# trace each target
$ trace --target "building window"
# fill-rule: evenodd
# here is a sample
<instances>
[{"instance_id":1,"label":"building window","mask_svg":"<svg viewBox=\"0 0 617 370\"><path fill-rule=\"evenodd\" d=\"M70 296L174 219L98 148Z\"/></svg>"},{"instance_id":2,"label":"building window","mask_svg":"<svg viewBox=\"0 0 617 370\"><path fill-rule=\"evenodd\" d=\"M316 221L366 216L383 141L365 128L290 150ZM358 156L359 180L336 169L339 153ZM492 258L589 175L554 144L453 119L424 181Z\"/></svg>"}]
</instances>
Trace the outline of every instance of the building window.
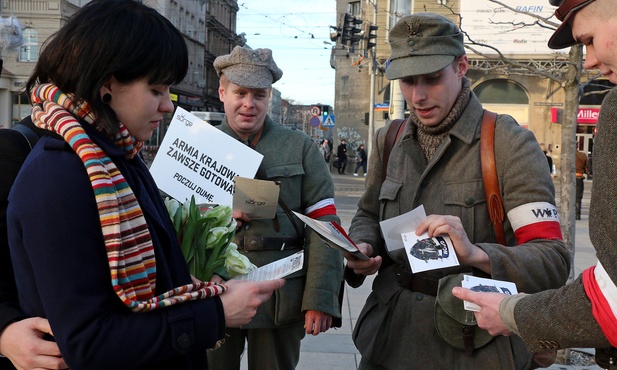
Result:
<instances>
[{"instance_id":1,"label":"building window","mask_svg":"<svg viewBox=\"0 0 617 370\"><path fill-rule=\"evenodd\" d=\"M482 83L474 89L474 91L480 101L485 104L529 104L529 99L526 92L521 86L514 82L509 80L498 79L496 80L492 80Z\"/></svg>"},{"instance_id":2,"label":"building window","mask_svg":"<svg viewBox=\"0 0 617 370\"><path fill-rule=\"evenodd\" d=\"M592 82L585 84L579 104L582 105L600 105L606 95L615 85L607 80L596 80Z\"/></svg>"},{"instance_id":3,"label":"building window","mask_svg":"<svg viewBox=\"0 0 617 370\"><path fill-rule=\"evenodd\" d=\"M20 47L19 52L19 62L33 62L38 60L39 50L38 33L35 29L31 28L26 28L23 32L24 40L24 44Z\"/></svg>"},{"instance_id":4,"label":"building window","mask_svg":"<svg viewBox=\"0 0 617 370\"><path fill-rule=\"evenodd\" d=\"M349 8L348 13L355 16L360 15L361 9L361 5L360 1L349 2Z\"/></svg>"}]
</instances>

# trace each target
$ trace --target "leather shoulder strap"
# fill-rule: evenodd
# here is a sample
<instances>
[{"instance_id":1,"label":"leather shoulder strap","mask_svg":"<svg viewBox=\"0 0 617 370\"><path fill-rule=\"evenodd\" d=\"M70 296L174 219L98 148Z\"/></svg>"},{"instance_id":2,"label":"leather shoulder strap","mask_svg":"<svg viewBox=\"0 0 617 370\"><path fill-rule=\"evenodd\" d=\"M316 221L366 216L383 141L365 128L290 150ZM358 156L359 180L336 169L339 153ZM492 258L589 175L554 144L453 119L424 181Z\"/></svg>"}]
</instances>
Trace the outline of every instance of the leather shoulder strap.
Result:
<instances>
[{"instance_id":1,"label":"leather shoulder strap","mask_svg":"<svg viewBox=\"0 0 617 370\"><path fill-rule=\"evenodd\" d=\"M494 228L497 241L501 244L505 245L505 236L503 228L504 212L503 203L499 187L495 158L494 139L497 114L486 110L484 110L481 129L481 138L480 143L482 172L485 192L490 220Z\"/></svg>"},{"instance_id":2,"label":"leather shoulder strap","mask_svg":"<svg viewBox=\"0 0 617 370\"><path fill-rule=\"evenodd\" d=\"M396 119L391 122L388 128L385 141L383 154L382 173L382 184L386 177L387 172L387 168L390 154L395 143L400 136L403 127L405 126L406 120L400 119Z\"/></svg>"},{"instance_id":3,"label":"leather shoulder strap","mask_svg":"<svg viewBox=\"0 0 617 370\"><path fill-rule=\"evenodd\" d=\"M31 129L23 124L19 123L10 128L22 134L29 144L31 151L39 139L39 136Z\"/></svg>"}]
</instances>

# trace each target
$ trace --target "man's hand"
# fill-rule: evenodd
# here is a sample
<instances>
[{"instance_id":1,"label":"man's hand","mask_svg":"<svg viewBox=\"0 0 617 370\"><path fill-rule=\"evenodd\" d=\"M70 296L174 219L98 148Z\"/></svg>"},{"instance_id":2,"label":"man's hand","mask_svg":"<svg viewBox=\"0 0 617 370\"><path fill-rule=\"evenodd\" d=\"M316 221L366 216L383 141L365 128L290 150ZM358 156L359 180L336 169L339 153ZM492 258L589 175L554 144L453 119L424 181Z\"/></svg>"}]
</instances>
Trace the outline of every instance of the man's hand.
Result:
<instances>
[{"instance_id":1,"label":"man's hand","mask_svg":"<svg viewBox=\"0 0 617 370\"><path fill-rule=\"evenodd\" d=\"M332 325L332 316L326 313L320 311L314 310L308 310L305 315L305 325L306 333L315 336L322 332L326 332Z\"/></svg>"},{"instance_id":2,"label":"man's hand","mask_svg":"<svg viewBox=\"0 0 617 370\"><path fill-rule=\"evenodd\" d=\"M244 222L250 222L250 218L246 213L239 211L232 211L232 217L237 220L235 221L237 222L236 229L238 229L242 226Z\"/></svg>"},{"instance_id":3,"label":"man's hand","mask_svg":"<svg viewBox=\"0 0 617 370\"><path fill-rule=\"evenodd\" d=\"M281 288L284 284L286 280L280 279L271 280L256 282L248 282L231 280L226 283L228 290L219 296L223 305L225 317L225 322L227 327L237 327L249 323L256 314L258 307L264 302L270 298L274 290Z\"/></svg>"},{"instance_id":4,"label":"man's hand","mask_svg":"<svg viewBox=\"0 0 617 370\"><path fill-rule=\"evenodd\" d=\"M0 335L0 353L9 359L17 369L21 370L28 369L67 369L68 367L62 358L59 348L55 342L44 340L43 335L48 334L53 335L51 329L47 320L42 318L29 318L11 324L4 329Z\"/></svg>"},{"instance_id":5,"label":"man's hand","mask_svg":"<svg viewBox=\"0 0 617 370\"><path fill-rule=\"evenodd\" d=\"M429 215L426 219L419 224L416 230L416 235L420 235L427 232L429 237L434 237L440 235L448 235L452 241L454 247L458 258L461 264L470 265L490 274L490 261L488 255L479 247L470 242L459 217L448 215Z\"/></svg>"},{"instance_id":6,"label":"man's hand","mask_svg":"<svg viewBox=\"0 0 617 370\"><path fill-rule=\"evenodd\" d=\"M454 296L462 300L472 302L480 306L480 311L474 313L479 327L487 330L492 336L503 335L508 336L512 334L512 332L506 328L500 316L499 309L500 304L507 295L501 293L483 292L477 292L461 287L455 287L452 292Z\"/></svg>"},{"instance_id":7,"label":"man's hand","mask_svg":"<svg viewBox=\"0 0 617 370\"><path fill-rule=\"evenodd\" d=\"M368 261L363 261L358 259L354 256L348 252L344 252L344 256L347 261L347 267L353 269L354 273L358 275L372 275L378 271L382 263L382 257L380 256L371 257ZM364 254L368 256L373 255L373 250L372 246L366 243L361 243L356 246Z\"/></svg>"}]
</instances>

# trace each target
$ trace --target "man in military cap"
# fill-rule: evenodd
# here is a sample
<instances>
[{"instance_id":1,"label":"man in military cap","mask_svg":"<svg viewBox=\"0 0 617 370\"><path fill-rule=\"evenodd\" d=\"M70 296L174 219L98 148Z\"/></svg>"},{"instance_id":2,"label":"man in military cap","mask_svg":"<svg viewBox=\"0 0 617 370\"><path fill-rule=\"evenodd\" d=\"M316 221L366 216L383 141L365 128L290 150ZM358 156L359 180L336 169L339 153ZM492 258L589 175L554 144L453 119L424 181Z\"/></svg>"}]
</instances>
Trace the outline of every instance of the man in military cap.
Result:
<instances>
[{"instance_id":1,"label":"man in military cap","mask_svg":"<svg viewBox=\"0 0 617 370\"><path fill-rule=\"evenodd\" d=\"M494 335L518 334L532 351L547 347L560 348L579 347L596 348L596 362L604 368L617 369L617 251L616 211L617 197L615 180L617 176L617 153L615 149L617 138L617 92L614 88L603 100L598 121L598 131L594 146L594 175L589 218L589 234L598 258L598 264L582 272L573 283L558 289L531 295L523 294L508 297L500 294L476 293L460 288L455 289L456 296L476 303L482 308L476 315L479 325ZM617 85L617 53L614 45L617 41L617 8L612 0L574 0L550 1L554 5L560 5L554 14L563 22L549 40L549 47L556 49L566 48L578 43L585 45L586 51L584 69L597 70L611 82Z\"/></svg>"},{"instance_id":2,"label":"man in military cap","mask_svg":"<svg viewBox=\"0 0 617 370\"><path fill-rule=\"evenodd\" d=\"M300 343L305 334L317 335L328 330L341 315L338 295L343 273L343 259L341 253L328 247L316 234L290 212L295 211L319 220L340 222L334 203L334 186L326 164L317 147L308 136L298 130L292 130L275 123L267 115L272 84L280 79L283 73L277 66L269 49L252 49L236 46L230 54L216 58L214 66L220 78L219 96L224 105L226 117L219 129L246 144L264 156L255 178L280 182L279 206L274 219L251 219L245 214L233 212L239 226L234 240L240 251L259 267L305 249L305 267L287 278L285 286L260 307L253 321L240 329L226 328L227 337L223 345L208 355L210 369L231 370L240 368L240 359L247 341L249 370L270 369L294 369L299 361Z\"/></svg>"},{"instance_id":3,"label":"man in military cap","mask_svg":"<svg viewBox=\"0 0 617 370\"><path fill-rule=\"evenodd\" d=\"M472 313L463 311L463 304L451 295L452 286L461 285L462 273L515 282L521 291L535 292L564 285L568 275L570 260L562 238L554 201L554 186L546 167L546 159L532 133L519 125L509 115L497 115L494 136L496 169L506 218L503 224L505 242L498 242L496 230L491 227L481 167L480 135L484 112L465 75L468 68L462 34L457 26L447 18L433 13L416 13L399 20L390 31L391 54L386 73L387 78L397 80L411 113L401 127L387 162L382 162L390 125L378 131L370 155L366 188L350 227L350 236L371 259L363 262L347 255L346 279L353 287L361 284L365 275L377 273L370 294L354 328L354 340L362 356L360 369L519 369L532 367L532 357L518 337L494 337L474 326ZM414 231L419 235L427 232L429 236L449 235L461 266L412 274L406 252L389 251L380 232L379 222L405 213L423 204L428 217Z\"/></svg>"}]
</instances>

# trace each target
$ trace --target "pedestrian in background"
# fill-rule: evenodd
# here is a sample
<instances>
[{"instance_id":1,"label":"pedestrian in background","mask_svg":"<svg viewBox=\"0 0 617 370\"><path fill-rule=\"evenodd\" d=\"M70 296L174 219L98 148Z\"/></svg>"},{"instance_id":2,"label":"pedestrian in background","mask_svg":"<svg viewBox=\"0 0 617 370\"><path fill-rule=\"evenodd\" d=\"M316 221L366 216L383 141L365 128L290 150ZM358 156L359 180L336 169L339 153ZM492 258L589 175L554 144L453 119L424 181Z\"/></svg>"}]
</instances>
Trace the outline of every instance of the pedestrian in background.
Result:
<instances>
[{"instance_id":1,"label":"pedestrian in background","mask_svg":"<svg viewBox=\"0 0 617 370\"><path fill-rule=\"evenodd\" d=\"M190 275L162 197L138 152L160 124L164 114L172 112L174 107L170 97L170 86L182 82L187 72L189 54L182 34L160 13L136 0L94 0L82 7L46 42L26 87L33 104L31 119L36 126L56 135L41 137L24 162L10 191L7 212L8 238L20 308L24 317L40 317L48 320L51 331L37 327L58 345L63 359L70 369L202 369L207 367L207 349L215 346L224 336L225 325L236 326L249 322L260 304L285 282L281 279L256 283L232 283L225 285L195 281ZM7 326L2 333L2 354L12 359L23 337L12 327L18 323ZM13 340L18 346L4 345Z\"/></svg>"},{"instance_id":2,"label":"pedestrian in background","mask_svg":"<svg viewBox=\"0 0 617 370\"><path fill-rule=\"evenodd\" d=\"M342 138L341 142L337 148L337 158L339 163L338 172L340 174L345 174L345 170L347 162L347 149L346 140Z\"/></svg>"},{"instance_id":3,"label":"pedestrian in background","mask_svg":"<svg viewBox=\"0 0 617 370\"><path fill-rule=\"evenodd\" d=\"M549 172L552 176L553 174L553 160L551 154L548 149L546 145L544 143L540 143L540 146L542 150L546 157L549 170Z\"/></svg>"},{"instance_id":4,"label":"pedestrian in background","mask_svg":"<svg viewBox=\"0 0 617 370\"><path fill-rule=\"evenodd\" d=\"M576 152L576 220L581 220L582 200L584 192L584 181L586 176L589 172L589 163L587 155L580 150Z\"/></svg>"},{"instance_id":5,"label":"pedestrian in background","mask_svg":"<svg viewBox=\"0 0 617 370\"><path fill-rule=\"evenodd\" d=\"M497 115L495 131L495 162L503 197L505 245L498 242L490 221L481 168L480 133L484 110L465 76L468 68L462 33L450 19L434 13L416 13L400 19L388 33L392 50L386 75L390 80L399 79L402 93L411 112L393 146L387 164L382 161L389 125L379 130L373 143L365 191L358 203L358 210L351 223L349 236L371 260L362 262L347 254L346 280L353 287L359 286L366 275L377 273L369 296L358 318L352 337L362 356L359 369L419 370L430 369L529 369L533 364L531 355L517 336L494 338L485 331L449 318L445 309L453 316L466 318L467 314L448 288L439 292L439 286L460 285L463 273L516 282L521 291L536 292L563 285L568 277L570 258L562 238L554 197L554 186L546 167L546 160L532 132L522 127L509 115ZM404 249L388 252L380 228L379 222L407 213L422 204L429 216L414 230L418 236L426 232L430 238L445 234L451 238L460 266L412 273Z\"/></svg>"},{"instance_id":6,"label":"pedestrian in background","mask_svg":"<svg viewBox=\"0 0 617 370\"><path fill-rule=\"evenodd\" d=\"M518 335L530 350L535 351L547 348L568 348L573 347L596 348L596 362L604 368L617 369L617 298L616 292L617 272L617 212L617 151L615 145L617 138L617 92L614 88L604 99L601 106L594 146L594 183L591 198L589 221L589 235L598 259L597 265L582 272L574 282L558 289L535 294L519 294L511 296L495 293L480 293L457 287L453 292L458 298L479 304L481 310L475 314L480 326L486 328L493 335ZM563 22L549 40L549 47L559 50L581 42L586 48L584 67L589 70L599 70L612 84L617 84L617 56L614 45L617 41L617 11L612 0L565 0L556 11L556 17ZM518 289L527 293L526 289Z\"/></svg>"},{"instance_id":7,"label":"pedestrian in background","mask_svg":"<svg viewBox=\"0 0 617 370\"><path fill-rule=\"evenodd\" d=\"M324 139L320 146L320 152L324 158L325 162L328 163L329 163L331 154L331 151L328 139Z\"/></svg>"},{"instance_id":8,"label":"pedestrian in background","mask_svg":"<svg viewBox=\"0 0 617 370\"><path fill-rule=\"evenodd\" d=\"M354 172L354 176L358 176L358 171L361 167L363 170L363 175L366 176L367 174L367 155L366 153L364 144L361 144L357 150L356 159L357 162L356 167Z\"/></svg>"},{"instance_id":9,"label":"pedestrian in background","mask_svg":"<svg viewBox=\"0 0 617 370\"><path fill-rule=\"evenodd\" d=\"M272 84L280 79L283 73L276 65L270 49L252 49L236 46L230 54L217 57L213 64L220 78L219 97L224 104L225 118L219 129L246 144L264 156L255 178L280 182L279 204L274 219L251 219L243 213L233 212L240 225L234 239L239 251L247 256L258 267L286 257L304 249L305 265L302 270L286 278L286 285L261 307L252 322L239 328L227 328L225 344L209 353L209 369L214 370L238 370L246 342L248 349L248 366L250 370L273 369L294 369L299 361L301 339L307 334L317 335L326 331L333 325L333 320L342 317L338 298L342 277L343 260L340 252L328 247L312 229L306 227L289 211L295 211L319 220L340 222L334 203L334 184L319 149L305 133L274 123L267 114Z\"/></svg>"}]
</instances>

